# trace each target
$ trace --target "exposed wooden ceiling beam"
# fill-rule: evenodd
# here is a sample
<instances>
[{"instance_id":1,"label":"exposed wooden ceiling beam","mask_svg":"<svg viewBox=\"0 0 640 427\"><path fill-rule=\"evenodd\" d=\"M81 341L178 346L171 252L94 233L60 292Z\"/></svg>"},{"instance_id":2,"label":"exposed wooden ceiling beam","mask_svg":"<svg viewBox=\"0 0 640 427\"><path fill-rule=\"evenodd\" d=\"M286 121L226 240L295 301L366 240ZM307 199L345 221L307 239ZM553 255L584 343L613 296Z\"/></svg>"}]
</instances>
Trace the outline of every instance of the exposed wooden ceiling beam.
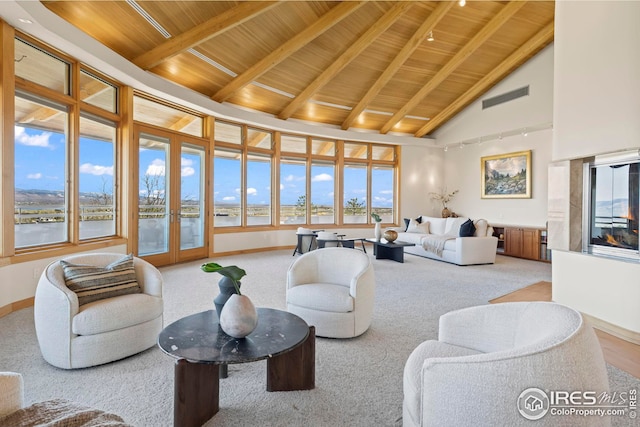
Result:
<instances>
[{"instance_id":1,"label":"exposed wooden ceiling beam","mask_svg":"<svg viewBox=\"0 0 640 427\"><path fill-rule=\"evenodd\" d=\"M393 147L388 147L383 153L381 156L381 160L393 161L394 159L394 151L395 151Z\"/></svg>"},{"instance_id":2,"label":"exposed wooden ceiling beam","mask_svg":"<svg viewBox=\"0 0 640 427\"><path fill-rule=\"evenodd\" d=\"M344 18L366 3L361 1L353 2L346 1L338 4L301 32L272 52L235 78L229 83L218 91L212 98L219 102L223 102L232 96L238 91L278 64L290 55L300 49L339 22Z\"/></svg>"},{"instance_id":3,"label":"exposed wooden ceiling beam","mask_svg":"<svg viewBox=\"0 0 640 427\"><path fill-rule=\"evenodd\" d=\"M361 145L354 149L350 152L348 157L353 158L359 158L364 155L366 155L367 147L368 149L367 145Z\"/></svg>"},{"instance_id":4,"label":"exposed wooden ceiling beam","mask_svg":"<svg viewBox=\"0 0 640 427\"><path fill-rule=\"evenodd\" d=\"M345 67L369 46L378 36L384 32L402 15L405 10L411 6L411 2L399 2L392 7L355 42L345 51L293 100L284 108L278 116L281 119L288 119L305 103L325 85L329 82Z\"/></svg>"},{"instance_id":5,"label":"exposed wooden ceiling beam","mask_svg":"<svg viewBox=\"0 0 640 427\"><path fill-rule=\"evenodd\" d=\"M335 147L334 143L331 141L324 141L316 154L321 155L330 155L330 153L331 149Z\"/></svg>"},{"instance_id":6,"label":"exposed wooden ceiling beam","mask_svg":"<svg viewBox=\"0 0 640 427\"><path fill-rule=\"evenodd\" d=\"M248 139L247 144L247 146L252 147L257 147L269 134L266 132L255 131L252 137Z\"/></svg>"},{"instance_id":7,"label":"exposed wooden ceiling beam","mask_svg":"<svg viewBox=\"0 0 640 427\"><path fill-rule=\"evenodd\" d=\"M21 118L16 118L16 122L23 124L30 123L34 121L44 122L50 120L54 117L61 113L62 111L43 106L36 109Z\"/></svg>"},{"instance_id":8,"label":"exposed wooden ceiling beam","mask_svg":"<svg viewBox=\"0 0 640 427\"><path fill-rule=\"evenodd\" d=\"M522 63L523 59L547 45L553 40L554 34L554 22L552 21L521 46L513 53L480 80L471 88L431 119L421 128L415 134L416 137L421 137L431 132L456 114L470 102L474 100L501 79L511 70L518 65Z\"/></svg>"},{"instance_id":9,"label":"exposed wooden ceiling beam","mask_svg":"<svg viewBox=\"0 0 640 427\"><path fill-rule=\"evenodd\" d=\"M185 128L194 121L196 120L196 116L188 114L186 114L172 124L168 125L168 128L172 130L179 131L183 130Z\"/></svg>"},{"instance_id":10,"label":"exposed wooden ceiling beam","mask_svg":"<svg viewBox=\"0 0 640 427\"><path fill-rule=\"evenodd\" d=\"M384 134L390 131L396 124L449 76L480 46L485 42L506 22L521 8L527 3L524 1L511 1L461 49L422 87L418 91L405 105L395 112L393 116L380 128L380 133Z\"/></svg>"},{"instance_id":11,"label":"exposed wooden ceiling beam","mask_svg":"<svg viewBox=\"0 0 640 427\"><path fill-rule=\"evenodd\" d=\"M134 59L133 63L147 71L170 58L245 22L259 14L275 6L279 2L241 2L240 4L179 35L173 37Z\"/></svg>"},{"instance_id":12,"label":"exposed wooden ceiling beam","mask_svg":"<svg viewBox=\"0 0 640 427\"><path fill-rule=\"evenodd\" d=\"M424 23L418 29L398 53L394 59L349 114L342 124L342 129L347 130L378 94L383 87L391 80L393 76L404 63L424 40L428 34L445 15L454 4L454 2L440 2Z\"/></svg>"}]
</instances>

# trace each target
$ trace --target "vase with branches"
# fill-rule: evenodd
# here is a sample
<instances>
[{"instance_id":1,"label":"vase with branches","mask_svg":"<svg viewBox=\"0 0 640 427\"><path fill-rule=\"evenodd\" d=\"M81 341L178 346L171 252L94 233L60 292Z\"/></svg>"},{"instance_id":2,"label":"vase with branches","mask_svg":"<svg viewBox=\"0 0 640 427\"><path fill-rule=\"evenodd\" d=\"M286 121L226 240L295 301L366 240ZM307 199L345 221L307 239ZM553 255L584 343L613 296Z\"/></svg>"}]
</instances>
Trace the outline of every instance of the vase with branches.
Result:
<instances>
[{"instance_id":1,"label":"vase with branches","mask_svg":"<svg viewBox=\"0 0 640 427\"><path fill-rule=\"evenodd\" d=\"M430 199L438 201L442 204L442 217L445 218L451 216L451 212L448 208L448 204L459 190L454 190L453 192L449 192L446 187L437 192L433 192L429 193Z\"/></svg>"}]
</instances>

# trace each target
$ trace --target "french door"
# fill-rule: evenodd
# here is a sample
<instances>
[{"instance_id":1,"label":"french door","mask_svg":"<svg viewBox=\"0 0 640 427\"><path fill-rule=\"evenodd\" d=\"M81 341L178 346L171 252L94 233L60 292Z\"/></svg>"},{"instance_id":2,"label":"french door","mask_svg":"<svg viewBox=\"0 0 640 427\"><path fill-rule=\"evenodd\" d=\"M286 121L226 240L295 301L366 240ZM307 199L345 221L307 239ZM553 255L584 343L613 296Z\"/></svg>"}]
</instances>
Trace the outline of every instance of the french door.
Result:
<instances>
[{"instance_id":1,"label":"french door","mask_svg":"<svg viewBox=\"0 0 640 427\"><path fill-rule=\"evenodd\" d=\"M208 252L206 198L207 142L200 139L147 127L136 124L134 131L137 150L137 192L132 198L136 198L133 228L137 231L134 241L134 253L157 266L206 257Z\"/></svg>"}]
</instances>

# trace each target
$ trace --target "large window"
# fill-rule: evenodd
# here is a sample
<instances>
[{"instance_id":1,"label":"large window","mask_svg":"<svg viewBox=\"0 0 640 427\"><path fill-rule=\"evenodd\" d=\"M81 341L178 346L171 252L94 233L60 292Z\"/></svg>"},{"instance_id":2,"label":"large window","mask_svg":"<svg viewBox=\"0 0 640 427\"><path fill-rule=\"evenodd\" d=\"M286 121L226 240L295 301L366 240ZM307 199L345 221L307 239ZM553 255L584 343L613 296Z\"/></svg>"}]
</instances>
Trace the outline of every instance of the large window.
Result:
<instances>
[{"instance_id":1,"label":"large window","mask_svg":"<svg viewBox=\"0 0 640 427\"><path fill-rule=\"evenodd\" d=\"M394 221L395 192L394 178L395 168L391 166L374 166L372 170L371 185L372 190L371 211L378 214L382 218L382 222L390 223Z\"/></svg>"},{"instance_id":2,"label":"large window","mask_svg":"<svg viewBox=\"0 0 640 427\"><path fill-rule=\"evenodd\" d=\"M18 93L15 99L15 153L14 168L15 190L15 247L19 248L60 243L68 241L68 208L69 198L67 182L68 131L67 133L68 115L66 107L25 93Z\"/></svg>"},{"instance_id":3,"label":"large window","mask_svg":"<svg viewBox=\"0 0 640 427\"><path fill-rule=\"evenodd\" d=\"M311 224L335 224L334 208L335 202L335 165L322 162L313 162L311 168Z\"/></svg>"},{"instance_id":4,"label":"large window","mask_svg":"<svg viewBox=\"0 0 640 427\"><path fill-rule=\"evenodd\" d=\"M214 216L214 226L219 227L240 226L242 222L241 209L242 156L240 151L217 149L214 152L213 176Z\"/></svg>"},{"instance_id":5,"label":"large window","mask_svg":"<svg viewBox=\"0 0 640 427\"><path fill-rule=\"evenodd\" d=\"M249 154L247 161L247 182L245 191L247 203L247 225L271 225L271 160L269 156Z\"/></svg>"},{"instance_id":6,"label":"large window","mask_svg":"<svg viewBox=\"0 0 640 427\"><path fill-rule=\"evenodd\" d=\"M63 55L25 36L17 36L15 40L15 88L14 109L15 115L14 138L14 249L33 251L41 247L65 244L79 244L89 240L113 237L118 233L116 211L118 125L118 86ZM76 87L73 76L80 76Z\"/></svg>"},{"instance_id":7,"label":"large window","mask_svg":"<svg viewBox=\"0 0 640 427\"><path fill-rule=\"evenodd\" d=\"M344 176L343 195L344 205L343 216L345 224L352 223L367 224L367 166L359 164L345 164L344 169Z\"/></svg>"},{"instance_id":8,"label":"large window","mask_svg":"<svg viewBox=\"0 0 640 427\"><path fill-rule=\"evenodd\" d=\"M115 200L115 182L114 178L115 166L116 124L94 117L82 117L80 119L79 168L79 234L80 240L100 237L116 235Z\"/></svg>"},{"instance_id":9,"label":"large window","mask_svg":"<svg viewBox=\"0 0 640 427\"><path fill-rule=\"evenodd\" d=\"M306 168L306 161L303 159L295 159L283 158L280 162L280 220L281 224L306 224Z\"/></svg>"}]
</instances>

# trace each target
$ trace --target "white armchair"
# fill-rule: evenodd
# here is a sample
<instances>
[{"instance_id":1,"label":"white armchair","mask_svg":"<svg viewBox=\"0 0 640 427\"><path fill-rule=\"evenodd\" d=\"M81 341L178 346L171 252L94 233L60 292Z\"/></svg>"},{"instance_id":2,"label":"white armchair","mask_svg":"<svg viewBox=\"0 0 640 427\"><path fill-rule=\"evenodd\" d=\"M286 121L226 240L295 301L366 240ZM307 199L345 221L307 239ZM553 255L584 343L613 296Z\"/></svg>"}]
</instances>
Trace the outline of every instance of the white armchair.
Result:
<instances>
[{"instance_id":1,"label":"white armchair","mask_svg":"<svg viewBox=\"0 0 640 427\"><path fill-rule=\"evenodd\" d=\"M519 396L527 389L534 388L549 391L592 391L599 394L610 389L603 354L592 327L585 323L579 312L563 305L547 302L518 302L472 307L448 313L440 317L438 341L425 341L412 352L405 365L403 381L404 394L403 426L516 426L520 425L551 426L608 426L611 420L607 417L555 416L547 414L534 422L524 418L518 407Z\"/></svg>"},{"instance_id":2,"label":"white armchair","mask_svg":"<svg viewBox=\"0 0 640 427\"><path fill-rule=\"evenodd\" d=\"M287 274L287 286L286 299L288 311L297 315L316 328L316 335L324 337L341 338L348 338L360 335L368 329L371 323L374 305L375 282L374 273L369 257L360 251L339 247L319 250L307 253L296 259L291 265Z\"/></svg>"},{"instance_id":3,"label":"white armchair","mask_svg":"<svg viewBox=\"0 0 640 427\"><path fill-rule=\"evenodd\" d=\"M156 345L158 335L163 326L163 281L159 271L151 264L134 256L133 261L136 279L143 293L123 295L91 302L83 305L79 305L78 296L66 286L61 263L57 261L47 266L41 276L36 291L34 309L35 324L37 337L43 357L49 363L62 369L74 369L102 364L128 357ZM92 253L66 257L67 262L103 267L123 258L123 254L109 253Z\"/></svg>"}]
</instances>

